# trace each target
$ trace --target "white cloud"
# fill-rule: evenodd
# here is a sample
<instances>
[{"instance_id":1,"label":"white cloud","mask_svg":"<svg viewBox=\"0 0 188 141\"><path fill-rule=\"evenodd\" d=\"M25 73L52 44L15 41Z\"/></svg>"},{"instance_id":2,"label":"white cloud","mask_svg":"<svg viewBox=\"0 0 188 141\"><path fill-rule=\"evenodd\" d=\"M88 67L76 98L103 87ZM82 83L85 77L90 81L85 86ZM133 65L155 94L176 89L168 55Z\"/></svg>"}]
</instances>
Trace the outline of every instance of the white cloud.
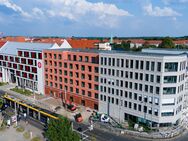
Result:
<instances>
[{"instance_id":1,"label":"white cloud","mask_svg":"<svg viewBox=\"0 0 188 141\"><path fill-rule=\"evenodd\" d=\"M164 4L168 4L166 5L173 3L183 3L183 4L188 2L188 0L162 0Z\"/></svg>"},{"instance_id":2,"label":"white cloud","mask_svg":"<svg viewBox=\"0 0 188 141\"><path fill-rule=\"evenodd\" d=\"M40 9L36 7L32 9L32 13L36 16L44 16L44 12Z\"/></svg>"},{"instance_id":3,"label":"white cloud","mask_svg":"<svg viewBox=\"0 0 188 141\"><path fill-rule=\"evenodd\" d=\"M161 8L157 6L153 7L153 6L151 3L143 7L144 10L147 15L152 16L166 17L170 17L181 16L181 14L172 9L173 8L167 7Z\"/></svg>"},{"instance_id":4,"label":"white cloud","mask_svg":"<svg viewBox=\"0 0 188 141\"><path fill-rule=\"evenodd\" d=\"M114 18L113 22L118 23L114 21L119 19L116 17L128 16L132 16L129 12L123 9L119 9L116 5L112 4L108 4L101 2L97 2L95 3L89 2L86 0L45 0L51 5L50 9L47 10L47 13L51 16L59 16L69 18L67 19L78 21L84 17L86 17L90 20L93 21L94 18L97 24L102 23L109 22L108 25L112 24L108 21L110 20L106 21L103 20L112 19L113 16ZM113 25L115 25L114 23Z\"/></svg>"},{"instance_id":5,"label":"white cloud","mask_svg":"<svg viewBox=\"0 0 188 141\"><path fill-rule=\"evenodd\" d=\"M69 20L81 23L87 23L94 24L98 26L101 24L101 26L106 26L113 27L118 25L118 21L120 20L120 17L128 16L132 16L129 12L123 9L118 8L115 4L109 4L102 2L90 2L87 0L45 0L45 4L44 5L44 0L34 0L38 3L40 3L40 7L34 7L25 11L21 7L16 4L16 2L14 3L10 0L0 0L0 5L3 5L13 10L18 13L24 17L26 17L26 21L28 19L32 20L33 19L39 19L51 17L60 17L69 19Z\"/></svg>"},{"instance_id":6,"label":"white cloud","mask_svg":"<svg viewBox=\"0 0 188 141\"><path fill-rule=\"evenodd\" d=\"M11 9L15 11L16 12L20 13L22 16L26 17L30 17L31 15L26 12L19 6L9 0L0 0L0 5L2 5L6 6L6 7Z\"/></svg>"}]
</instances>

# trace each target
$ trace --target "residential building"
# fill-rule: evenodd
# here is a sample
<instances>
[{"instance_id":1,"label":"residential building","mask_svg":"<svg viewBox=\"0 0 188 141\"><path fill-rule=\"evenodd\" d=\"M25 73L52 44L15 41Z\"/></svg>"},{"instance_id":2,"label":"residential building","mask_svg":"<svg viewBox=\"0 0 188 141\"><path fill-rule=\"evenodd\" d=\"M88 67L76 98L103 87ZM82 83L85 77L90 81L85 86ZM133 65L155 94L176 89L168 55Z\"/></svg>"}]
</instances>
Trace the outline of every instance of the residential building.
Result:
<instances>
[{"instance_id":1,"label":"residential building","mask_svg":"<svg viewBox=\"0 0 188 141\"><path fill-rule=\"evenodd\" d=\"M179 55L159 54L145 53L115 52L111 52L105 53L100 53L99 62L99 81L99 112L108 114L121 122L130 119L134 120L138 122L142 122L147 123L153 126L167 126L177 124L181 121L184 95L185 91L184 87L185 85L185 79L186 67L187 55L183 54Z\"/></svg>"},{"instance_id":2,"label":"residential building","mask_svg":"<svg viewBox=\"0 0 188 141\"><path fill-rule=\"evenodd\" d=\"M85 106L94 109L98 110L98 87L99 83L98 80L99 74L98 70L99 66L99 54L95 51L88 50L68 49L49 49L43 51L44 57L44 68L45 90L45 94L48 95L55 97L62 98L62 100L68 102L72 102L76 104Z\"/></svg>"},{"instance_id":3,"label":"residential building","mask_svg":"<svg viewBox=\"0 0 188 141\"><path fill-rule=\"evenodd\" d=\"M99 43L99 50L111 50L112 48L111 44L108 42L104 42L106 43Z\"/></svg>"}]
</instances>

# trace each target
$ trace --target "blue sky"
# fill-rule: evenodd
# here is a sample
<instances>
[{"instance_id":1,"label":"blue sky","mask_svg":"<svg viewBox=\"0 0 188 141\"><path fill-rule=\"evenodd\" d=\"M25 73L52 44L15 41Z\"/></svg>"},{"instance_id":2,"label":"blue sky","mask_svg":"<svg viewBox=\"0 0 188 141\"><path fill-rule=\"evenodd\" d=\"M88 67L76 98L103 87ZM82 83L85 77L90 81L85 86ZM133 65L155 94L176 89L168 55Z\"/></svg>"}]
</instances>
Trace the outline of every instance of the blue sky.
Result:
<instances>
[{"instance_id":1,"label":"blue sky","mask_svg":"<svg viewBox=\"0 0 188 141\"><path fill-rule=\"evenodd\" d=\"M26 0L0 0L0 31L5 35L13 35L36 36L112 36L144 36L183 36L188 35L188 0Z\"/></svg>"}]
</instances>

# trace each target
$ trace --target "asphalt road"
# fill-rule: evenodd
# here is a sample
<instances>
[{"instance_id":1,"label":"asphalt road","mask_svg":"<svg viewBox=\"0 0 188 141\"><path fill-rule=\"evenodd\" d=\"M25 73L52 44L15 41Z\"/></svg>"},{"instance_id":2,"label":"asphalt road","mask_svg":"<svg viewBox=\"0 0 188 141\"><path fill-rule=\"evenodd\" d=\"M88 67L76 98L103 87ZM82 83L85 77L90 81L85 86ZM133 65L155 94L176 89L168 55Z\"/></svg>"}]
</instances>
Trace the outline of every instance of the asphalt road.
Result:
<instances>
[{"instance_id":1,"label":"asphalt road","mask_svg":"<svg viewBox=\"0 0 188 141\"><path fill-rule=\"evenodd\" d=\"M89 139L92 137L94 137L98 140L96 141L146 141L143 139L138 139L131 136L125 136L127 135L121 136L119 136L112 133L106 132L105 131L94 128L94 130L93 131L89 131L88 128L88 126L84 124L80 123L73 122L73 126L76 131L79 127L81 127L83 132L85 132L83 133L89 136L88 140ZM28 120L29 124L30 124L42 130L44 129L43 124L42 124L38 121L35 120L31 118L28 118ZM175 139L172 139L172 141L188 141L188 133L186 134L185 134ZM0 91L0 96L4 94L5 92L1 90Z\"/></svg>"}]
</instances>

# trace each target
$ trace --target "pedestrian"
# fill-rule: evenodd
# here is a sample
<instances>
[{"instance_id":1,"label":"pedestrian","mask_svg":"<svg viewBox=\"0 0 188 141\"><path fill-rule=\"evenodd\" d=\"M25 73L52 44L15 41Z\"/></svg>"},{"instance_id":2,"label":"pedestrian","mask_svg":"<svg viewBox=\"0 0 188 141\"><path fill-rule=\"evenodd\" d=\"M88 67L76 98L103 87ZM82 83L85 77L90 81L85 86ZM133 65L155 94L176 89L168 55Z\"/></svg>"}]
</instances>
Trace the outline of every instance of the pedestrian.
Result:
<instances>
[{"instance_id":1,"label":"pedestrian","mask_svg":"<svg viewBox=\"0 0 188 141\"><path fill-rule=\"evenodd\" d=\"M24 115L24 119L26 123L26 116L27 116L25 112Z\"/></svg>"},{"instance_id":2,"label":"pedestrian","mask_svg":"<svg viewBox=\"0 0 188 141\"><path fill-rule=\"evenodd\" d=\"M28 125L28 121L26 121L26 125Z\"/></svg>"},{"instance_id":3,"label":"pedestrian","mask_svg":"<svg viewBox=\"0 0 188 141\"><path fill-rule=\"evenodd\" d=\"M30 135L30 137L33 138L33 135L31 130Z\"/></svg>"}]
</instances>

